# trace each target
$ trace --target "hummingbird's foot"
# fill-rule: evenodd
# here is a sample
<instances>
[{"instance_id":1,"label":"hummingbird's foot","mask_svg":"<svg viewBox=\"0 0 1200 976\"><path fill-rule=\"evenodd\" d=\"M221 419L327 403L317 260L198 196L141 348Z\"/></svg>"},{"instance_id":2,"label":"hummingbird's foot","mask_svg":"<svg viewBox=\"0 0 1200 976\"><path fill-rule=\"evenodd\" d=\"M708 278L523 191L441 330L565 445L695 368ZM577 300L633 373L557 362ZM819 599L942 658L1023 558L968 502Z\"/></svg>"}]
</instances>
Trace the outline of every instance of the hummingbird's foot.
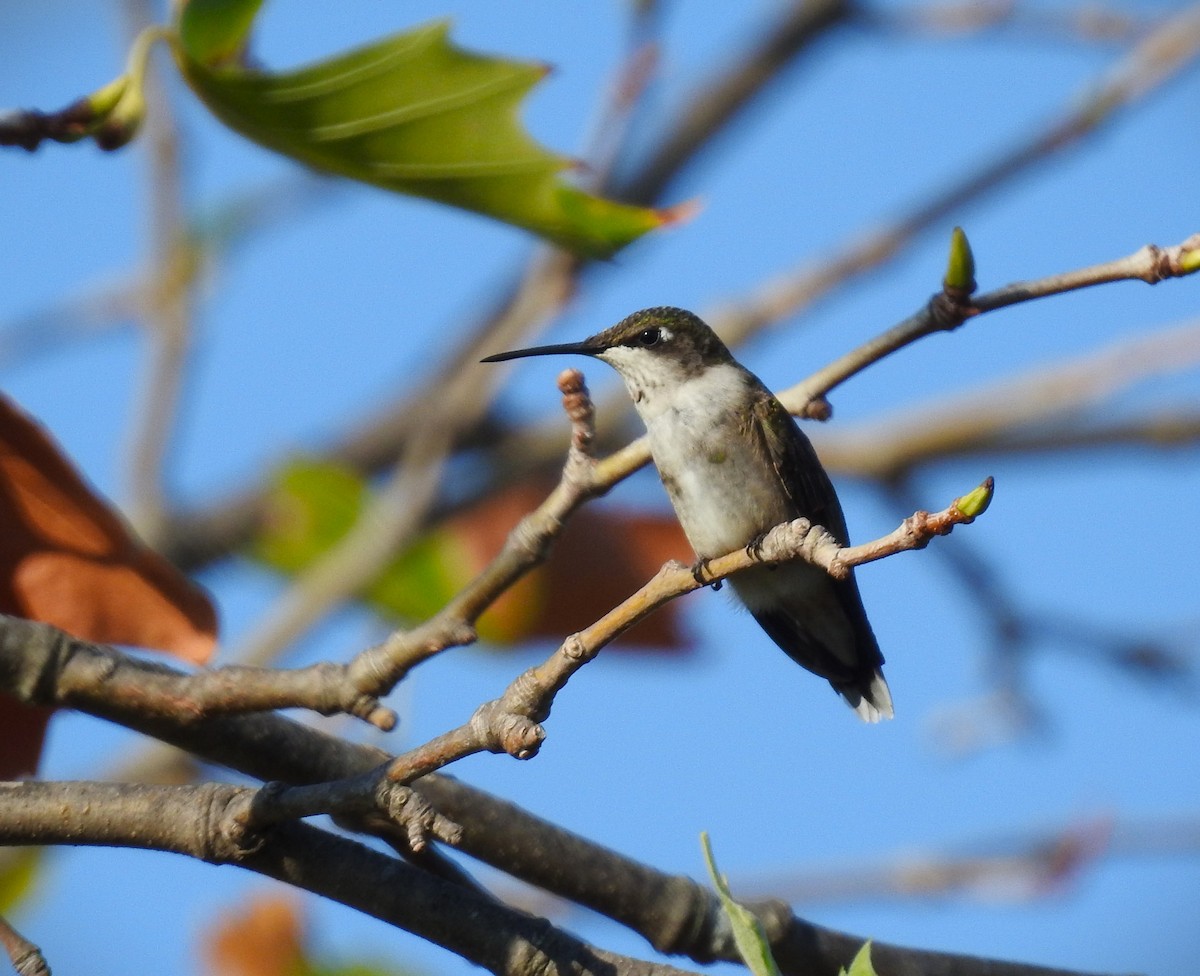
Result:
<instances>
[{"instance_id":1,"label":"hummingbird's foot","mask_svg":"<svg viewBox=\"0 0 1200 976\"><path fill-rule=\"evenodd\" d=\"M758 561L762 561L762 549L767 535L770 530L766 530L757 535L746 545L745 550L746 554L753 560Z\"/></svg>"},{"instance_id":2,"label":"hummingbird's foot","mask_svg":"<svg viewBox=\"0 0 1200 976\"><path fill-rule=\"evenodd\" d=\"M703 586L707 585L711 586L714 591L719 591L723 584L723 580L710 580L708 577L708 566L711 560L707 558L700 558L691 568L692 575L698 585Z\"/></svg>"}]
</instances>

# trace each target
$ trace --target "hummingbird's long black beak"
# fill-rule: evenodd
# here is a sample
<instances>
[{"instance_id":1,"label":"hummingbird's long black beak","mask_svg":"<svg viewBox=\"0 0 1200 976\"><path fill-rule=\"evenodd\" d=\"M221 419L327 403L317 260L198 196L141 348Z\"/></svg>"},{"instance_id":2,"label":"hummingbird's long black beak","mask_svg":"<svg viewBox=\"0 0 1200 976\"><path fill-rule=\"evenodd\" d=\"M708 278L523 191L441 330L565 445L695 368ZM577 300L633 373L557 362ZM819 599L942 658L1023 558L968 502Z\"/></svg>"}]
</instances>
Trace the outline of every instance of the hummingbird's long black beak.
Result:
<instances>
[{"instance_id":1,"label":"hummingbird's long black beak","mask_svg":"<svg viewBox=\"0 0 1200 976\"><path fill-rule=\"evenodd\" d=\"M569 354L596 355L604 348L584 342L555 344L516 350L495 354L482 359L481 363L489 363L506 361L521 358L550 355Z\"/></svg>"}]
</instances>

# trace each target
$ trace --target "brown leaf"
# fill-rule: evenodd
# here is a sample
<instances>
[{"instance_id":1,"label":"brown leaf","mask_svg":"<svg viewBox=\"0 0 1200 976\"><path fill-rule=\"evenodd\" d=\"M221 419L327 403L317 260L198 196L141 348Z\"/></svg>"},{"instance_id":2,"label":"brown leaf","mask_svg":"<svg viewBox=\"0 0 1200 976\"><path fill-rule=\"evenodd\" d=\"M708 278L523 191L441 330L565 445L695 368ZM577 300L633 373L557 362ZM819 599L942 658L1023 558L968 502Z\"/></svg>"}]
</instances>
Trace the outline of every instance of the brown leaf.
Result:
<instances>
[{"instance_id":1,"label":"brown leaf","mask_svg":"<svg viewBox=\"0 0 1200 976\"><path fill-rule=\"evenodd\" d=\"M0 394L0 612L49 623L85 640L133 645L160 650L194 664L205 664L216 646L216 613L206 593L162 558L135 539L119 515L92 490L42 427L4 396ZM0 702L0 733L6 733L0 753L0 777L34 771L45 714L38 719L12 701Z\"/></svg>"},{"instance_id":2,"label":"brown leaf","mask_svg":"<svg viewBox=\"0 0 1200 976\"><path fill-rule=\"evenodd\" d=\"M223 916L213 928L205 942L205 953L209 972L214 976L289 976L304 971L303 922L292 899L275 895L260 895Z\"/></svg>"},{"instance_id":3,"label":"brown leaf","mask_svg":"<svg viewBox=\"0 0 1200 976\"><path fill-rule=\"evenodd\" d=\"M693 556L675 517L585 508L575 514L552 549L546 565L536 570L497 602L484 619L500 614L507 619L523 621L512 636L560 639L586 626L636 591L670 558L689 562ZM525 483L494 496L453 518L450 525L462 543L470 546L475 572L499 551L507 535L517 521L543 501L551 486ZM625 634L612 646L624 649L681 651L693 646L679 626L679 605L674 601L656 611Z\"/></svg>"}]
</instances>

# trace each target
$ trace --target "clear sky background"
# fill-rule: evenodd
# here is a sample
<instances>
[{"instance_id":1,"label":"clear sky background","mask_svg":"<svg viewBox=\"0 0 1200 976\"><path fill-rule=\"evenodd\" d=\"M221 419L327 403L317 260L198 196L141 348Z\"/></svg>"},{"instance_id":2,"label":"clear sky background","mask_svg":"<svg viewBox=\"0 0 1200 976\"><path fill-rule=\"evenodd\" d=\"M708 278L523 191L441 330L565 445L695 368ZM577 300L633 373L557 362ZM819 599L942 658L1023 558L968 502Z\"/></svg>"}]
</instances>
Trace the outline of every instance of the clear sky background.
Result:
<instances>
[{"instance_id":1,"label":"clear sky background","mask_svg":"<svg viewBox=\"0 0 1200 976\"><path fill-rule=\"evenodd\" d=\"M707 829L735 889L757 893L756 879L842 872L909 856L1012 851L1040 833L1106 823L1118 851L1136 828L1168 844L1190 828L1191 852L1106 855L1051 891L1030 893L1018 881L936 898L796 902L804 917L885 941L1105 972L1187 973L1200 950L1200 712L1195 694L1199 460L1189 449L960 460L927 468L914 483L921 505L936 510L993 473L998 496L986 518L930 548L862 569L859 581L887 662L898 718L879 727L862 726L821 681L794 667L723 594L697 593L683 607L701 649L690 657L602 654L557 700L543 753L529 764L487 755L459 764L455 774L665 871L702 875L698 833ZM818 260L1014 145L1070 106L1122 56L1122 47L1026 22L965 37L847 27L791 71L674 184L669 199L704 203L695 220L635 245L596 273L545 342L581 338L646 305L675 304L703 313L752 293L769 277ZM178 501L193 504L243 483L284 452L316 447L378 398L395 396L453 347L453 335L534 246L527 234L479 218L367 188L344 187L251 238L218 267L205 294L169 480ZM984 290L1125 255L1148 241L1172 245L1200 229L1194 174L1200 147L1200 72L1191 70L1077 148L1039 164L920 236L896 261L758 337L738 353L770 385L783 388L914 311L940 284L951 226L966 227ZM10 336L23 318L127 276L146 256L143 156L50 144L35 155L0 154L0 384L46 423L101 490L122 501L128 432L146 351L131 322L33 354L14 354ZM579 153L625 47L625 4L271 1L256 48L265 64L287 66L449 13L462 46L552 62L556 69L527 103L526 124L549 147ZM269 885L242 872L130 851L76 850L55 855L18 922L62 974L197 973L195 942L221 908ZM1200 280L1121 284L1012 308L904 351L839 388L828 439L875 417L1197 318ZM941 548L978 554L1025 611L1088 620L1115 633L1169 643L1193 669L1174 682L1135 681L1065 640L1038 641L1022 664L1025 690L1045 721L992 747L952 756L944 733L951 716L978 714L992 685L991 635ZM114 77L124 61L125 38L116 3L50 0L0 5L0 104L54 108ZM775 16L779 3L707 4L667 3L660 72L636 131L642 136ZM426 665L392 697L404 724L384 744L398 750L457 724L550 645L514 657L462 650ZM200 216L241 193L294 177L294 166L229 134L176 84L189 200ZM365 955L433 974L465 972L461 960L378 923L310 899L318 950L346 961ZM49 778L96 777L137 739L86 718L56 719L43 772ZM223 612L223 647L233 648L284 585L262 569L237 561L204 575ZM1126 390L1103 405L1101 419L1189 406L1200 393L1196 372L1185 369ZM556 361L530 361L507 369L500 404L515 417L554 416ZM869 485L835 475L855 540L883 535L909 512ZM343 657L379 635L368 614L351 609L317 629L296 658ZM556 920L603 946L646 957L651 950L613 924L578 912ZM651 472L618 487L603 504L666 510L667 501ZM1181 5L1113 0L1106 8L1147 23ZM606 391L615 380L599 362L587 367L593 389ZM1078 4L1019 4L1032 20ZM876 1L871 10L902 11L916 4Z\"/></svg>"}]
</instances>

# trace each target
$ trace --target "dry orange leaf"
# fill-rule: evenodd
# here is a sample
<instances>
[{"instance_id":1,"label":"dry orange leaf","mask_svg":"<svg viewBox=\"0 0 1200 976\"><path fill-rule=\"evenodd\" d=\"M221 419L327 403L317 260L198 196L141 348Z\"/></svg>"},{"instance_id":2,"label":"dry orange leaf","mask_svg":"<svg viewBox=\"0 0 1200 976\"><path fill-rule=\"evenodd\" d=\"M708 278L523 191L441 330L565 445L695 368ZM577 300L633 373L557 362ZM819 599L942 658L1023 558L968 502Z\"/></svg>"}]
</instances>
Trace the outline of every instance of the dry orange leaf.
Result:
<instances>
[{"instance_id":1,"label":"dry orange leaf","mask_svg":"<svg viewBox=\"0 0 1200 976\"><path fill-rule=\"evenodd\" d=\"M291 899L275 895L261 895L225 914L213 928L206 942L205 949L209 972L214 976L290 976L304 970L303 925L297 907Z\"/></svg>"},{"instance_id":2,"label":"dry orange leaf","mask_svg":"<svg viewBox=\"0 0 1200 976\"><path fill-rule=\"evenodd\" d=\"M216 644L216 613L204 591L133 536L119 515L83 479L45 430L9 399L0 394L0 612L48 623L83 639L157 649L196 665L209 660ZM48 711L21 708L12 700L0 700L0 778L34 771Z\"/></svg>"}]
</instances>

